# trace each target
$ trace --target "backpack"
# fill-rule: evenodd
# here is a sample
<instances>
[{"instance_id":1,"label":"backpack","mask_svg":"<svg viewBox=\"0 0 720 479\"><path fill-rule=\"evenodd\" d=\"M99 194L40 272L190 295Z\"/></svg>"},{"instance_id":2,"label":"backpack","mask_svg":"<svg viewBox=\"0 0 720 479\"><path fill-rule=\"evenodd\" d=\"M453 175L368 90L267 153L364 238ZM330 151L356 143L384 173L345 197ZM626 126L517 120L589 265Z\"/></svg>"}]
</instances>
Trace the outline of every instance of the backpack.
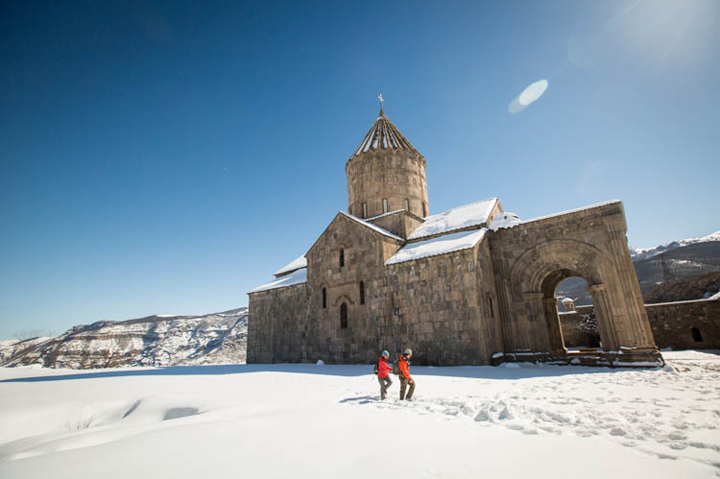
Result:
<instances>
[{"instance_id":1,"label":"backpack","mask_svg":"<svg viewBox=\"0 0 720 479\"><path fill-rule=\"evenodd\" d=\"M392 373L395 375L400 375L401 373L399 366L399 361L400 361L399 359L393 363Z\"/></svg>"}]
</instances>

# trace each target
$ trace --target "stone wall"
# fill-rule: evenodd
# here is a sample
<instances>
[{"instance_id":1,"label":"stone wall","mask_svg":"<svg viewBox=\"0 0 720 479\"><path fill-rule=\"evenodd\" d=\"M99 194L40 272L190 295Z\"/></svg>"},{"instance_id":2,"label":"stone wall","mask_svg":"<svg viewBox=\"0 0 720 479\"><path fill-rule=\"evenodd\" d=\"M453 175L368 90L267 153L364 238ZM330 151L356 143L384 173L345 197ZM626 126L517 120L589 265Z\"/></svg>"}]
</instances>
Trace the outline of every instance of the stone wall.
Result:
<instances>
[{"instance_id":1,"label":"stone wall","mask_svg":"<svg viewBox=\"0 0 720 479\"><path fill-rule=\"evenodd\" d=\"M646 309L656 342L660 348L669 347L673 349L720 349L720 300L697 300L669 303L647 304ZM697 330L693 338L693 331L694 327Z\"/></svg>"},{"instance_id":2,"label":"stone wall","mask_svg":"<svg viewBox=\"0 0 720 479\"><path fill-rule=\"evenodd\" d=\"M655 342L659 348L686 349L720 349L720 300L697 300L645 305L650 326L652 330ZM583 342L578 336L573 333L579 320L579 315L572 313L561 313L560 317L566 346L570 348L581 346ZM593 311L593 306L584 306L576 308L581 312ZM697 329L694 337L693 328Z\"/></svg>"},{"instance_id":3,"label":"stone wall","mask_svg":"<svg viewBox=\"0 0 720 479\"><path fill-rule=\"evenodd\" d=\"M391 307L385 294L388 279L384 263L400 248L401 242L380 233L340 213L307 253L308 265L308 285L310 293L309 315L318 326L319 349L313 350L312 360L320 359L333 363L362 363L374 361L385 345L386 327L391 314ZM347 328L341 328L341 309L343 303L347 309ZM339 248L344 249L345 259L344 267L339 265ZM323 287L326 292L326 304L323 308L322 297ZM364 289L364 303L361 297L361 281Z\"/></svg>"},{"instance_id":4,"label":"stone wall","mask_svg":"<svg viewBox=\"0 0 720 479\"><path fill-rule=\"evenodd\" d=\"M390 283L387 290L387 295L392 305L391 330L393 351L399 352L408 347L412 348L419 363L432 365L487 364L491 355L478 308L478 295L475 269L476 263L476 248L453 253L393 265L389 267Z\"/></svg>"},{"instance_id":5,"label":"stone wall","mask_svg":"<svg viewBox=\"0 0 720 479\"><path fill-rule=\"evenodd\" d=\"M600 341L598 330L590 331L582 324L596 320L593 306L578 306L574 311L561 313L559 315L563 335L564 343L567 348L595 348L599 347Z\"/></svg>"},{"instance_id":6,"label":"stone wall","mask_svg":"<svg viewBox=\"0 0 720 479\"><path fill-rule=\"evenodd\" d=\"M308 313L309 293L306 283L249 294L247 357L247 363L303 362L308 360L308 353L317 349L317 327L309 321Z\"/></svg>"}]
</instances>

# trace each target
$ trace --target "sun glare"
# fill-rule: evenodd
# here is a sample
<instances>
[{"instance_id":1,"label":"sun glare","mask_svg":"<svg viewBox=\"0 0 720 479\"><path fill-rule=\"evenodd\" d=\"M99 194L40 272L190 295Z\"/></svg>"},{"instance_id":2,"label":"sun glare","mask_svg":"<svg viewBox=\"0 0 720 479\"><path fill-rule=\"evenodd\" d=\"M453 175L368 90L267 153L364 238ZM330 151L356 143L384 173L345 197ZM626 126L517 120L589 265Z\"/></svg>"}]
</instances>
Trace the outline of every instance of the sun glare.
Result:
<instances>
[{"instance_id":1,"label":"sun glare","mask_svg":"<svg viewBox=\"0 0 720 479\"><path fill-rule=\"evenodd\" d=\"M537 100L545 93L549 85L548 80L544 79L535 82L526 87L520 95L513 99L508 107L508 111L512 114L518 113Z\"/></svg>"}]
</instances>

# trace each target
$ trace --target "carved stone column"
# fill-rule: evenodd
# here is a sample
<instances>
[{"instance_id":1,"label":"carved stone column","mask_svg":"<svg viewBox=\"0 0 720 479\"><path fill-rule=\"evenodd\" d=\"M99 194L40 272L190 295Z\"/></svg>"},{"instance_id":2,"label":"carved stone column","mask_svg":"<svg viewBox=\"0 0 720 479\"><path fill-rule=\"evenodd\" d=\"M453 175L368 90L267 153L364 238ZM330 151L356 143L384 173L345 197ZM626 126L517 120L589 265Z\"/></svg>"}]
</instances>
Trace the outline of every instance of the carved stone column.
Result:
<instances>
[{"instance_id":1,"label":"carved stone column","mask_svg":"<svg viewBox=\"0 0 720 479\"><path fill-rule=\"evenodd\" d=\"M588 286L588 288L592 298L603 348L605 350L617 350L619 346L615 329L615 320L607 293L607 288L605 284L597 284Z\"/></svg>"},{"instance_id":2,"label":"carved stone column","mask_svg":"<svg viewBox=\"0 0 720 479\"><path fill-rule=\"evenodd\" d=\"M530 349L536 352L546 346L543 336L546 328L543 327L544 323L544 313L543 300L544 294L541 292L524 292L523 296L526 306L527 316L527 321L520 326L523 328L522 335L525 339L524 343L524 348Z\"/></svg>"},{"instance_id":3,"label":"carved stone column","mask_svg":"<svg viewBox=\"0 0 720 479\"><path fill-rule=\"evenodd\" d=\"M558 314L557 303L557 298L549 298L545 297L542 299L544 315L547 325L549 348L550 353L555 357L560 358L566 357L567 353L567 349L564 345L564 340Z\"/></svg>"}]
</instances>

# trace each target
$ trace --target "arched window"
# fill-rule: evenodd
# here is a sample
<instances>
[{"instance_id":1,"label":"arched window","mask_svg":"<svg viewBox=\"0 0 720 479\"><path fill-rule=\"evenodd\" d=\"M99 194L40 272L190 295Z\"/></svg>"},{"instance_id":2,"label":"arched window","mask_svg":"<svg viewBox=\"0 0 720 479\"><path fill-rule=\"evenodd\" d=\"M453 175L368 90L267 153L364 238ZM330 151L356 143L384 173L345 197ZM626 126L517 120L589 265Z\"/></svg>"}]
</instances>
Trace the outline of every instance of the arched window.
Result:
<instances>
[{"instance_id":1,"label":"arched window","mask_svg":"<svg viewBox=\"0 0 720 479\"><path fill-rule=\"evenodd\" d=\"M367 203L363 202L362 205L362 218L367 218Z\"/></svg>"},{"instance_id":2,"label":"arched window","mask_svg":"<svg viewBox=\"0 0 720 479\"><path fill-rule=\"evenodd\" d=\"M342 303L340 307L340 328L345 330L348 326L347 315L347 307L346 303Z\"/></svg>"},{"instance_id":3,"label":"arched window","mask_svg":"<svg viewBox=\"0 0 720 479\"><path fill-rule=\"evenodd\" d=\"M408 211L410 210L409 204L409 200L407 199L405 199L404 202L405 206L405 210Z\"/></svg>"},{"instance_id":4,"label":"arched window","mask_svg":"<svg viewBox=\"0 0 720 479\"><path fill-rule=\"evenodd\" d=\"M387 199L383 199L382 201L383 209L383 213L387 213L388 211L388 203Z\"/></svg>"},{"instance_id":5,"label":"arched window","mask_svg":"<svg viewBox=\"0 0 720 479\"><path fill-rule=\"evenodd\" d=\"M345 263L345 260L344 249L340 249L339 256L339 265L340 267L344 267Z\"/></svg>"},{"instance_id":6,"label":"arched window","mask_svg":"<svg viewBox=\"0 0 720 479\"><path fill-rule=\"evenodd\" d=\"M698 327L693 327L691 330L692 336L694 341L697 342L703 342L703 340L702 335Z\"/></svg>"},{"instance_id":7,"label":"arched window","mask_svg":"<svg viewBox=\"0 0 720 479\"><path fill-rule=\"evenodd\" d=\"M426 217L427 215L427 206L423 201L422 207L423 205L423 217Z\"/></svg>"},{"instance_id":8,"label":"arched window","mask_svg":"<svg viewBox=\"0 0 720 479\"><path fill-rule=\"evenodd\" d=\"M322 307L324 310L327 306L327 299L326 288L323 287L322 292Z\"/></svg>"},{"instance_id":9,"label":"arched window","mask_svg":"<svg viewBox=\"0 0 720 479\"><path fill-rule=\"evenodd\" d=\"M365 289L364 282L362 281L360 281L359 286L360 300L360 304L365 304Z\"/></svg>"}]
</instances>

